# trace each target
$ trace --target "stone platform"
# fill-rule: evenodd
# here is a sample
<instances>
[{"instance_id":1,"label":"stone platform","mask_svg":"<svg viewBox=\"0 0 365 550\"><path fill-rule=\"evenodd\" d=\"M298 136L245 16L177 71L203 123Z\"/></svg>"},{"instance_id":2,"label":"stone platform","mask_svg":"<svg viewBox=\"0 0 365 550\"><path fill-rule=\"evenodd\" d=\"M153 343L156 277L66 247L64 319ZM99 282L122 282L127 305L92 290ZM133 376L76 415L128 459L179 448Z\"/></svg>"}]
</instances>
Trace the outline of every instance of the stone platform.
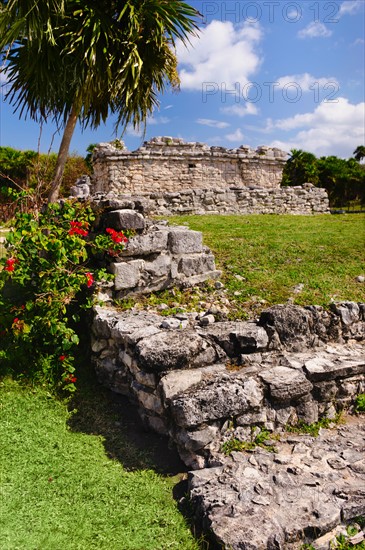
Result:
<instances>
[{"instance_id":1,"label":"stone platform","mask_svg":"<svg viewBox=\"0 0 365 550\"><path fill-rule=\"evenodd\" d=\"M214 541L219 547L232 550L299 549L308 544L319 550L329 549L331 540L359 516L365 516L365 426L364 417L346 417L346 424L333 429L322 429L318 438L302 435L285 434L275 443L276 451L272 453L258 447L250 452L233 452L230 457L223 458L220 466L190 472L189 483L189 492L196 514L206 531L211 533Z\"/></svg>"}]
</instances>

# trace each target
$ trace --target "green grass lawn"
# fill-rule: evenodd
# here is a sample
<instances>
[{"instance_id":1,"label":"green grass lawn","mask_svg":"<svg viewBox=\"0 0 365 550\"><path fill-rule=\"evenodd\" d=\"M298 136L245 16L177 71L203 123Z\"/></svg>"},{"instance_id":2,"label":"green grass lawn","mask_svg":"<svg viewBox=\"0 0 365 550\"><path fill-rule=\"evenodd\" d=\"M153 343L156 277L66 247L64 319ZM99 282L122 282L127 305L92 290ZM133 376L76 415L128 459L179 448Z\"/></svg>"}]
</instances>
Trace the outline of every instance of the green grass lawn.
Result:
<instances>
[{"instance_id":1,"label":"green grass lawn","mask_svg":"<svg viewBox=\"0 0 365 550\"><path fill-rule=\"evenodd\" d=\"M327 306L330 302L344 300L365 301L365 285L355 280L358 275L365 274L365 214L341 215L296 216L286 215L213 216L190 216L170 218L170 223L186 224L192 229L203 232L205 244L211 248L216 258L217 267L223 271L222 278L234 310L233 314L240 317L268 306L289 301L299 305L319 304Z\"/></svg>"},{"instance_id":2,"label":"green grass lawn","mask_svg":"<svg viewBox=\"0 0 365 550\"><path fill-rule=\"evenodd\" d=\"M119 427L120 439L113 445L112 434L116 440L117 431L112 412L109 408L109 419L105 421L106 403L99 407L105 396L101 388L99 400L97 394L88 397L94 402L84 401L83 420L77 419L78 413L70 414L65 403L47 394L45 389L30 389L7 379L0 384L0 446L1 452L0 549L5 550L85 550L94 549L117 550L163 550L172 549L191 550L199 548L172 497L172 486L176 481L160 475L148 467L148 455L139 455L124 439ZM123 456L130 467L132 463L139 468L132 470L123 466ZM107 437L91 434L93 430L98 434L103 430ZM114 453L118 455L113 460L107 456ZM80 407L83 399L78 397ZM106 438L108 442L108 454L106 448Z\"/></svg>"}]
</instances>

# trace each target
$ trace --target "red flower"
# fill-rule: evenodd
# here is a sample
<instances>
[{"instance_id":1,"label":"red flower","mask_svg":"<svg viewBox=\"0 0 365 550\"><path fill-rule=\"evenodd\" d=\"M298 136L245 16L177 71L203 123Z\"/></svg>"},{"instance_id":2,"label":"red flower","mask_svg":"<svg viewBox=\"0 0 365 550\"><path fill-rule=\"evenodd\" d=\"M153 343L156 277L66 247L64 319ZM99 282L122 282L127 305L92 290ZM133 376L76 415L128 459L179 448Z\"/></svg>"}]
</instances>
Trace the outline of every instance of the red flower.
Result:
<instances>
[{"instance_id":1,"label":"red flower","mask_svg":"<svg viewBox=\"0 0 365 550\"><path fill-rule=\"evenodd\" d=\"M87 222L83 223L84 222L72 221L70 223L71 229L68 231L69 235L75 235L86 236L88 235L88 231L83 228L88 226Z\"/></svg>"},{"instance_id":2,"label":"red flower","mask_svg":"<svg viewBox=\"0 0 365 550\"><path fill-rule=\"evenodd\" d=\"M59 358L60 361L64 361L66 359L66 355L60 355Z\"/></svg>"},{"instance_id":3,"label":"red flower","mask_svg":"<svg viewBox=\"0 0 365 550\"><path fill-rule=\"evenodd\" d=\"M64 382L67 383L75 383L77 380L78 379L74 376L70 374L68 375L64 378Z\"/></svg>"},{"instance_id":4,"label":"red flower","mask_svg":"<svg viewBox=\"0 0 365 550\"><path fill-rule=\"evenodd\" d=\"M110 233L111 238L115 243L119 244L123 243L127 243L128 241L127 237L126 237L122 231L120 232L118 232L111 228L107 228L106 231L109 235Z\"/></svg>"},{"instance_id":5,"label":"red flower","mask_svg":"<svg viewBox=\"0 0 365 550\"><path fill-rule=\"evenodd\" d=\"M87 287L89 288L93 285L94 281L94 279L92 273L88 272L85 275L87 279Z\"/></svg>"},{"instance_id":6,"label":"red flower","mask_svg":"<svg viewBox=\"0 0 365 550\"><path fill-rule=\"evenodd\" d=\"M15 264L19 263L17 259L11 257L6 260L6 264L4 270L8 272L13 272L15 269Z\"/></svg>"},{"instance_id":7,"label":"red flower","mask_svg":"<svg viewBox=\"0 0 365 550\"><path fill-rule=\"evenodd\" d=\"M13 319L12 327L15 331L22 332L24 332L23 331L25 327L25 322L17 317Z\"/></svg>"}]
</instances>

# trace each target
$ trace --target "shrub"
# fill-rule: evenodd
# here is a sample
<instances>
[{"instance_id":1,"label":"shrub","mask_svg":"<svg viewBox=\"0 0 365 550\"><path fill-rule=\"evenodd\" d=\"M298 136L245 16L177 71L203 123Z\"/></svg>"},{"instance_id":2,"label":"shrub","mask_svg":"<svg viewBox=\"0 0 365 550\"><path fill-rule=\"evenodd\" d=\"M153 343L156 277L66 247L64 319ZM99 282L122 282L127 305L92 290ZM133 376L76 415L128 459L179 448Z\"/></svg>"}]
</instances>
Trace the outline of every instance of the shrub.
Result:
<instances>
[{"instance_id":1,"label":"shrub","mask_svg":"<svg viewBox=\"0 0 365 550\"><path fill-rule=\"evenodd\" d=\"M71 201L61 204L51 204L35 218L29 214L20 214L16 217L13 228L7 235L7 254L0 262L3 268L0 274L0 368L37 380L47 381L71 391L75 390L74 348L79 341L76 329L81 307L90 307L93 302L93 291L98 282L112 278L95 262L95 254L116 255L125 245L127 239L124 234L109 228L104 235L94 235L91 228L96 216L90 205Z\"/></svg>"}]
</instances>

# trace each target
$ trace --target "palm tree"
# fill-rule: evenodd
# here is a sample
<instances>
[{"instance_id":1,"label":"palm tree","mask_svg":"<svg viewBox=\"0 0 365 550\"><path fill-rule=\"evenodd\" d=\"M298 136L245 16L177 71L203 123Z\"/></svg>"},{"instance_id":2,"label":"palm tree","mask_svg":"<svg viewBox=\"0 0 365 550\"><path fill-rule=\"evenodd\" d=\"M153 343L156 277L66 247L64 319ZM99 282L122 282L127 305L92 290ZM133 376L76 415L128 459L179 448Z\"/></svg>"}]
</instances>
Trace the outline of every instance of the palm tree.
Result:
<instances>
[{"instance_id":1,"label":"palm tree","mask_svg":"<svg viewBox=\"0 0 365 550\"><path fill-rule=\"evenodd\" d=\"M361 162L362 159L365 158L365 146L363 145L361 145L357 147L353 153L354 158L359 162Z\"/></svg>"},{"instance_id":2,"label":"palm tree","mask_svg":"<svg viewBox=\"0 0 365 550\"><path fill-rule=\"evenodd\" d=\"M50 203L57 200L70 144L77 121L84 127L89 125L95 128L111 114L117 114L116 127L121 126L124 130L129 123L137 126L146 122L147 117L158 104L157 94L164 91L168 83L178 89L177 61L174 49L176 39L180 39L186 44L190 36L199 32L196 20L199 12L181 0L98 0L94 2L83 0L7 0L0 3L0 51L4 61L0 71L6 73L10 88L6 96L19 112L39 121L52 118L64 128L51 190L48 199Z\"/></svg>"}]
</instances>

